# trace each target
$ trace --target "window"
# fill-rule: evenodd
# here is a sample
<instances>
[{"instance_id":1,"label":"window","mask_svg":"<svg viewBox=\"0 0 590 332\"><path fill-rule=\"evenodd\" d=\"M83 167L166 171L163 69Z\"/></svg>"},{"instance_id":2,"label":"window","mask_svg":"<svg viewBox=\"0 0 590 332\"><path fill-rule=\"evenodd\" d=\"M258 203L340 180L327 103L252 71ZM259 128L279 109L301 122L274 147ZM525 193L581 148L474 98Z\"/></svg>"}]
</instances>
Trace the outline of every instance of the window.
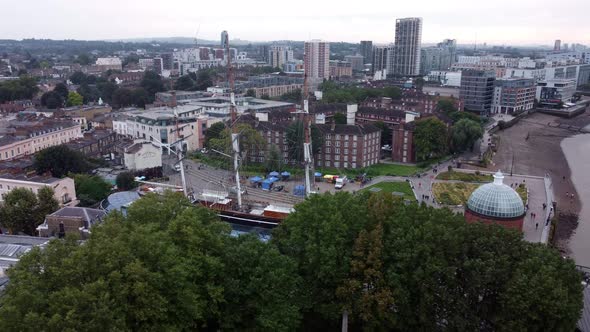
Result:
<instances>
[{"instance_id":1,"label":"window","mask_svg":"<svg viewBox=\"0 0 590 332\"><path fill-rule=\"evenodd\" d=\"M326 149L326 153L331 153L331 148L326 148L325 151Z\"/></svg>"},{"instance_id":2,"label":"window","mask_svg":"<svg viewBox=\"0 0 590 332\"><path fill-rule=\"evenodd\" d=\"M338 148L336 148L335 151L336 154L340 154L340 149Z\"/></svg>"}]
</instances>

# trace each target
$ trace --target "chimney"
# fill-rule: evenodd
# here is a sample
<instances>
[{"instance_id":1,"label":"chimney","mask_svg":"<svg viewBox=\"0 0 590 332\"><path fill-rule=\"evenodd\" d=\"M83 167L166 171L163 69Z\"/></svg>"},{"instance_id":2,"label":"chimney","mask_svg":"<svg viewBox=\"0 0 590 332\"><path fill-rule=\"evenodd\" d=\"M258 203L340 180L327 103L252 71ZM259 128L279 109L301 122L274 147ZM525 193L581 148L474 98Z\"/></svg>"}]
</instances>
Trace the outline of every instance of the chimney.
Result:
<instances>
[{"instance_id":1,"label":"chimney","mask_svg":"<svg viewBox=\"0 0 590 332\"><path fill-rule=\"evenodd\" d=\"M171 96L170 107L174 108L177 107L177 102L176 93L175 91L171 91Z\"/></svg>"},{"instance_id":2,"label":"chimney","mask_svg":"<svg viewBox=\"0 0 590 332\"><path fill-rule=\"evenodd\" d=\"M406 112L405 115L405 123L409 123L414 121L416 116L416 113L410 112Z\"/></svg>"},{"instance_id":3,"label":"chimney","mask_svg":"<svg viewBox=\"0 0 590 332\"><path fill-rule=\"evenodd\" d=\"M334 121L331 123L331 131L334 131L335 129L335 127L336 125Z\"/></svg>"},{"instance_id":4,"label":"chimney","mask_svg":"<svg viewBox=\"0 0 590 332\"><path fill-rule=\"evenodd\" d=\"M347 105L347 111L346 115L347 121L347 125L355 125L356 115L356 113L358 109L358 105L356 104L351 104Z\"/></svg>"}]
</instances>

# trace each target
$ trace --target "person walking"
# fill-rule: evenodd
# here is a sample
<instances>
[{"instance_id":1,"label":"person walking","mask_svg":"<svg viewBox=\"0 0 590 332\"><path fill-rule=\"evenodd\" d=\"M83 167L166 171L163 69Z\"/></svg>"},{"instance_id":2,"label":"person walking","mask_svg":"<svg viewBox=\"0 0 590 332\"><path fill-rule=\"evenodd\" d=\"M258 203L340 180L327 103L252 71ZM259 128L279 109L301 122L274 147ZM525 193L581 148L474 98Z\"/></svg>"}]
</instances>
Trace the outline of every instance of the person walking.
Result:
<instances>
[{"instance_id":1,"label":"person walking","mask_svg":"<svg viewBox=\"0 0 590 332\"><path fill-rule=\"evenodd\" d=\"M535 225L536 227L536 231L538 228L538 224L539 226L538 221Z\"/></svg>"}]
</instances>

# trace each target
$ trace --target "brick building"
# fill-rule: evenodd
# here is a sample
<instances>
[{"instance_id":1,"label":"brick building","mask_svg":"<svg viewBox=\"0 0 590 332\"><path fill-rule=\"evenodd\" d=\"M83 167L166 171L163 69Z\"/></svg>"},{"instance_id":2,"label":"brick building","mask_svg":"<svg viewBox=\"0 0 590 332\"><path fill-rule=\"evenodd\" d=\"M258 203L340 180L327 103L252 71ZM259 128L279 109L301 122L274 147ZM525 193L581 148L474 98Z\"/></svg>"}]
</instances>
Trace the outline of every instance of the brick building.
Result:
<instances>
[{"instance_id":1,"label":"brick building","mask_svg":"<svg viewBox=\"0 0 590 332\"><path fill-rule=\"evenodd\" d=\"M79 235L81 239L85 239L89 237L91 227L96 224L100 223L107 213L103 210L80 207L65 207L45 217L44 223L38 226L37 229L40 237L52 237L61 236L67 234L75 234ZM63 231L63 235L59 233Z\"/></svg>"}]
</instances>

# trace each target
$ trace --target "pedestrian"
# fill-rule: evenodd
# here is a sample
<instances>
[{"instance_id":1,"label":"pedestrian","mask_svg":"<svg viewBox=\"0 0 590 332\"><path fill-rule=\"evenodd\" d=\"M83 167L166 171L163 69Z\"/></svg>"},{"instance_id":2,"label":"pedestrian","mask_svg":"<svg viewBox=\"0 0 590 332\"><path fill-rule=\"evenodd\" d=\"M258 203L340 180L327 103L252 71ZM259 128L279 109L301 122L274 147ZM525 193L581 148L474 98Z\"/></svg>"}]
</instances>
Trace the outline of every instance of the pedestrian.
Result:
<instances>
[{"instance_id":1,"label":"pedestrian","mask_svg":"<svg viewBox=\"0 0 590 332\"><path fill-rule=\"evenodd\" d=\"M546 210L547 205L545 204L547 203L543 203L543 210Z\"/></svg>"},{"instance_id":2,"label":"pedestrian","mask_svg":"<svg viewBox=\"0 0 590 332\"><path fill-rule=\"evenodd\" d=\"M421 188L421 182L419 182L419 188Z\"/></svg>"},{"instance_id":3,"label":"pedestrian","mask_svg":"<svg viewBox=\"0 0 590 332\"><path fill-rule=\"evenodd\" d=\"M574 193L572 193L571 195L572 201L574 198Z\"/></svg>"},{"instance_id":4,"label":"pedestrian","mask_svg":"<svg viewBox=\"0 0 590 332\"><path fill-rule=\"evenodd\" d=\"M549 225L550 219L548 216L545 226Z\"/></svg>"},{"instance_id":5,"label":"pedestrian","mask_svg":"<svg viewBox=\"0 0 590 332\"><path fill-rule=\"evenodd\" d=\"M529 214L531 215L531 219L534 219L534 213L532 212Z\"/></svg>"},{"instance_id":6,"label":"pedestrian","mask_svg":"<svg viewBox=\"0 0 590 332\"><path fill-rule=\"evenodd\" d=\"M536 224L536 231L538 228L538 221Z\"/></svg>"},{"instance_id":7,"label":"pedestrian","mask_svg":"<svg viewBox=\"0 0 590 332\"><path fill-rule=\"evenodd\" d=\"M566 197L569 197L569 192L566 192Z\"/></svg>"},{"instance_id":8,"label":"pedestrian","mask_svg":"<svg viewBox=\"0 0 590 332\"><path fill-rule=\"evenodd\" d=\"M563 176L563 177L564 182L566 177L564 176Z\"/></svg>"}]
</instances>

